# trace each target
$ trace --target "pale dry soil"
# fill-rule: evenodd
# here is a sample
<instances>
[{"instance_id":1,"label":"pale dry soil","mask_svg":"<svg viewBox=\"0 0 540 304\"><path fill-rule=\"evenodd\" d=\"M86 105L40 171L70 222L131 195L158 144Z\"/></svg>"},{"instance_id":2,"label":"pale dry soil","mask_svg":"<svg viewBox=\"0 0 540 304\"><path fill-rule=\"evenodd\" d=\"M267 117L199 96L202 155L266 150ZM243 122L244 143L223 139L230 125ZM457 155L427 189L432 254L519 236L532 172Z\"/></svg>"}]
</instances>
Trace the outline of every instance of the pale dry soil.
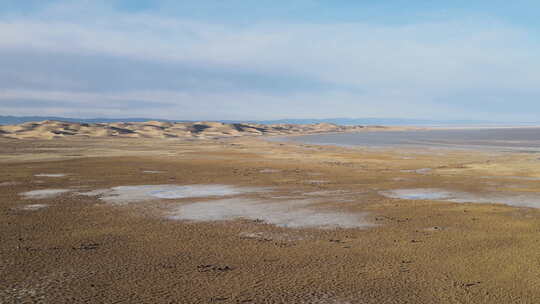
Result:
<instances>
[{"instance_id":1,"label":"pale dry soil","mask_svg":"<svg viewBox=\"0 0 540 304\"><path fill-rule=\"evenodd\" d=\"M82 139L31 140L0 139L0 303L540 303L540 164L539 155L445 150L390 150L356 149L271 142L258 138L196 141L155 139Z\"/></svg>"}]
</instances>

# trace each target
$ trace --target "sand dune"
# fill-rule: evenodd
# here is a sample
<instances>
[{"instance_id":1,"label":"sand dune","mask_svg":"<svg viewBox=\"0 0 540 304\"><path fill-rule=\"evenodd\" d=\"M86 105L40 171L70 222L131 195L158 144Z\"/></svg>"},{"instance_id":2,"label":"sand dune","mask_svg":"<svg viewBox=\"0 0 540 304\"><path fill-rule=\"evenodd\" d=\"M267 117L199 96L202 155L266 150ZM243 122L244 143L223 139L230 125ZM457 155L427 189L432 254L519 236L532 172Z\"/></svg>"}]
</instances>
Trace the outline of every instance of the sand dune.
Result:
<instances>
[{"instance_id":1,"label":"sand dune","mask_svg":"<svg viewBox=\"0 0 540 304\"><path fill-rule=\"evenodd\" d=\"M64 137L108 137L141 138L213 138L247 136L274 135L307 134L333 132L343 132L378 129L385 127L343 126L325 123L304 125L290 124L280 124L268 125L248 123L238 123L234 124L217 122L200 122L178 123L153 121L143 122L99 123L92 124L55 121L43 121L39 122L31 122L15 125L0 125L0 137L4 137L16 139L50 139Z\"/></svg>"}]
</instances>

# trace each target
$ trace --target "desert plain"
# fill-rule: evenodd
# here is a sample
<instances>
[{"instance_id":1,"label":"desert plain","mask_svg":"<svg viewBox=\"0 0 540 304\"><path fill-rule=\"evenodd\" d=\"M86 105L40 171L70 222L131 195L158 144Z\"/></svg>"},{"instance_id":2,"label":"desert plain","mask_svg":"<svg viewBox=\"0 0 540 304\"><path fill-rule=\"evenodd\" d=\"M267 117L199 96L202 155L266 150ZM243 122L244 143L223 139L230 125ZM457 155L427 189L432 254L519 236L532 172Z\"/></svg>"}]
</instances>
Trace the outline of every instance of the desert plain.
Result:
<instances>
[{"instance_id":1,"label":"desert plain","mask_svg":"<svg viewBox=\"0 0 540 304\"><path fill-rule=\"evenodd\" d=\"M263 136L201 138L151 137L81 137L55 133L58 137L32 138L0 137L0 303L423 303L540 303L540 297L540 173L540 159L536 153L440 149L350 148L268 140Z\"/></svg>"}]
</instances>

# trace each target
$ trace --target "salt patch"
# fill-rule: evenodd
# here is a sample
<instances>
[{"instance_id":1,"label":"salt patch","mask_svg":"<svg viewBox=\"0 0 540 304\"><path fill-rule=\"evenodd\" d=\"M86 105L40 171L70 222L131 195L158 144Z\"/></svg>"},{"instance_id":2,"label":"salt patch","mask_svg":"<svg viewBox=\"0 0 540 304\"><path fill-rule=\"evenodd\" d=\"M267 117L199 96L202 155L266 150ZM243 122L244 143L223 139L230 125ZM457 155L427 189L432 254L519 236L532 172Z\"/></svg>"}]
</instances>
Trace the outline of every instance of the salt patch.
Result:
<instances>
[{"instance_id":1,"label":"salt patch","mask_svg":"<svg viewBox=\"0 0 540 304\"><path fill-rule=\"evenodd\" d=\"M21 183L13 182L0 182L0 186L12 186L20 184Z\"/></svg>"},{"instance_id":2,"label":"salt patch","mask_svg":"<svg viewBox=\"0 0 540 304\"><path fill-rule=\"evenodd\" d=\"M62 173L56 174L45 174L41 173L43 174L36 174L33 176L40 177L63 177L67 175L65 174L60 174Z\"/></svg>"},{"instance_id":3,"label":"salt patch","mask_svg":"<svg viewBox=\"0 0 540 304\"><path fill-rule=\"evenodd\" d=\"M406 178L396 177L397 178L392 178L392 181L406 181L410 180Z\"/></svg>"},{"instance_id":4,"label":"salt patch","mask_svg":"<svg viewBox=\"0 0 540 304\"><path fill-rule=\"evenodd\" d=\"M26 192L19 194L21 195L28 199L43 199L55 197L65 193L72 191L68 189L45 189L43 190L35 190Z\"/></svg>"},{"instance_id":5,"label":"salt patch","mask_svg":"<svg viewBox=\"0 0 540 304\"><path fill-rule=\"evenodd\" d=\"M392 198L404 199L415 200L444 200L453 198L452 193L444 190L439 189L425 188L419 188L417 189L402 189L386 191L379 192L384 196Z\"/></svg>"},{"instance_id":6,"label":"salt patch","mask_svg":"<svg viewBox=\"0 0 540 304\"><path fill-rule=\"evenodd\" d=\"M176 199L206 197L227 196L237 195L259 191L264 191L268 189L249 187L238 187L227 185L140 185L138 186L120 186L107 189L100 189L88 192L79 193L80 195L93 196L102 196L101 199L109 203L133 203L152 200L163 199Z\"/></svg>"},{"instance_id":7,"label":"salt patch","mask_svg":"<svg viewBox=\"0 0 540 304\"><path fill-rule=\"evenodd\" d=\"M344 190L328 190L326 191L316 191L303 193L303 195L308 196L328 196L343 195L348 194L350 193Z\"/></svg>"},{"instance_id":8,"label":"salt patch","mask_svg":"<svg viewBox=\"0 0 540 304\"><path fill-rule=\"evenodd\" d=\"M293 228L320 228L324 229L341 228L364 228L374 226L366 220L367 214L363 213L358 214L354 214L338 212L322 212L306 208L315 201L311 200L303 200L280 202L260 201L256 201L244 199L223 199L214 201L194 203L181 206L170 215L169 219L196 221L220 221L240 219L245 219L256 220L282 227Z\"/></svg>"},{"instance_id":9,"label":"salt patch","mask_svg":"<svg viewBox=\"0 0 540 304\"><path fill-rule=\"evenodd\" d=\"M273 169L263 169L258 172L263 173L276 173L281 172L281 170Z\"/></svg>"},{"instance_id":10,"label":"salt patch","mask_svg":"<svg viewBox=\"0 0 540 304\"><path fill-rule=\"evenodd\" d=\"M512 178L524 180L536 181L540 180L540 177L525 177L515 176Z\"/></svg>"},{"instance_id":11,"label":"salt patch","mask_svg":"<svg viewBox=\"0 0 540 304\"><path fill-rule=\"evenodd\" d=\"M430 173L433 169L429 168L423 168L415 170L416 173L421 174L426 174Z\"/></svg>"},{"instance_id":12,"label":"salt patch","mask_svg":"<svg viewBox=\"0 0 540 304\"><path fill-rule=\"evenodd\" d=\"M326 180L308 180L306 181L305 182L305 183L310 184L324 184L330 182Z\"/></svg>"},{"instance_id":13,"label":"salt patch","mask_svg":"<svg viewBox=\"0 0 540 304\"><path fill-rule=\"evenodd\" d=\"M400 172L407 173L427 174L433 171L433 169L431 168L419 168L421 169L407 170L400 170Z\"/></svg>"},{"instance_id":14,"label":"salt patch","mask_svg":"<svg viewBox=\"0 0 540 304\"><path fill-rule=\"evenodd\" d=\"M142 171L143 173L152 174L156 174L163 173L163 171L147 170Z\"/></svg>"},{"instance_id":15,"label":"salt patch","mask_svg":"<svg viewBox=\"0 0 540 304\"><path fill-rule=\"evenodd\" d=\"M380 192L381 195L393 198L415 200L432 200L445 201L459 203L497 203L520 207L540 208L540 194L516 192L493 192L477 194L473 193L454 191L450 191L439 189L422 188L420 189L402 189Z\"/></svg>"},{"instance_id":16,"label":"salt patch","mask_svg":"<svg viewBox=\"0 0 540 304\"><path fill-rule=\"evenodd\" d=\"M44 204L31 204L29 205L28 205L21 207L22 210L33 211L41 209L48 207L48 205Z\"/></svg>"},{"instance_id":17,"label":"salt patch","mask_svg":"<svg viewBox=\"0 0 540 304\"><path fill-rule=\"evenodd\" d=\"M108 189L97 189L95 190L83 192L78 192L74 194L85 196L99 196L110 192L112 190Z\"/></svg>"}]
</instances>

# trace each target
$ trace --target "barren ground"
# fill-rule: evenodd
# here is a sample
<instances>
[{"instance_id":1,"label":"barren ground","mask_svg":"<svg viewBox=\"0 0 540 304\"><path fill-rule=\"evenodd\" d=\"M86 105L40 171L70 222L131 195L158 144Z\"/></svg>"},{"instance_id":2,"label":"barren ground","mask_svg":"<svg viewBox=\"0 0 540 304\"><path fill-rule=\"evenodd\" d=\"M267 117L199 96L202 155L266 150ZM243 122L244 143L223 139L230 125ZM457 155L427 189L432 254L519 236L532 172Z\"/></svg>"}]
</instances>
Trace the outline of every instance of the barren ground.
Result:
<instances>
[{"instance_id":1,"label":"barren ground","mask_svg":"<svg viewBox=\"0 0 540 304\"><path fill-rule=\"evenodd\" d=\"M352 149L266 142L258 137L207 141L140 139L57 139L48 141L0 139L0 303L401 303L540 303L540 209L485 203L471 203L393 198L382 194L399 189L441 189L480 196L487 192L501 196L501 204L510 197L524 198L533 208L539 190L540 162L536 154L489 153L466 151L432 150L423 151ZM224 197L193 197L143 200L137 203L112 203L99 195L80 195L76 193L122 186L140 185L224 185L241 189L267 189ZM346 215L358 220L359 227L287 227L286 223L298 223L297 214L310 218L322 214ZM207 221L182 218L196 207L195 219L204 218L206 207L226 208L231 200L236 209L226 210L233 219ZM259 202L277 218L276 225L258 217L249 202ZM300 207L289 207L289 201L303 202ZM33 196L22 193L46 189Z\"/></svg>"}]
</instances>

